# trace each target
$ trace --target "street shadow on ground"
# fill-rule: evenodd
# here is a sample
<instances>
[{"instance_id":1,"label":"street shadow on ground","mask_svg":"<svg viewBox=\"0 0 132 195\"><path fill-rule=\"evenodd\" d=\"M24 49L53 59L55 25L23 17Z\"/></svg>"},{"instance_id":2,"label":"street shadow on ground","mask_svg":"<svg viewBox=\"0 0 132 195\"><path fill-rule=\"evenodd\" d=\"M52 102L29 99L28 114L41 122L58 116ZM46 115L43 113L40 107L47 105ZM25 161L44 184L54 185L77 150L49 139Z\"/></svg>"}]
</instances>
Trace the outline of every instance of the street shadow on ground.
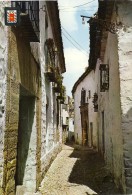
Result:
<instances>
[{"instance_id":1,"label":"street shadow on ground","mask_svg":"<svg viewBox=\"0 0 132 195\"><path fill-rule=\"evenodd\" d=\"M117 189L114 183L112 176L109 174L102 157L95 151L91 149L85 148L78 148L73 146L73 148L74 147L73 153L68 157L72 158L76 158L77 159L75 164L73 168L69 177L69 182L83 185L87 186L97 193L100 194L122 194ZM72 147L72 145L70 145L71 147Z\"/></svg>"}]
</instances>

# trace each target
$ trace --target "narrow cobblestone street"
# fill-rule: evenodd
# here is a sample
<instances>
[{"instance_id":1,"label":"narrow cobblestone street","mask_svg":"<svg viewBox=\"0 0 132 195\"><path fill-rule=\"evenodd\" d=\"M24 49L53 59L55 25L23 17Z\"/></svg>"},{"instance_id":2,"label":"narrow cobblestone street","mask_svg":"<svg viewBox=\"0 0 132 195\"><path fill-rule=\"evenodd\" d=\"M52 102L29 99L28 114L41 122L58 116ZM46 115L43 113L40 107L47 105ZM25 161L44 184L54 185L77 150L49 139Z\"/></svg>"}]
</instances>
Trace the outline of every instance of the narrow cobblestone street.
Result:
<instances>
[{"instance_id":1,"label":"narrow cobblestone street","mask_svg":"<svg viewBox=\"0 0 132 195\"><path fill-rule=\"evenodd\" d=\"M96 152L86 148L80 148L69 146L64 145L62 150L58 155L47 172L41 186L40 191L43 195L80 195L87 194L85 195L92 194L115 194L119 193L116 188L111 177L107 174L106 168L100 156Z\"/></svg>"}]
</instances>

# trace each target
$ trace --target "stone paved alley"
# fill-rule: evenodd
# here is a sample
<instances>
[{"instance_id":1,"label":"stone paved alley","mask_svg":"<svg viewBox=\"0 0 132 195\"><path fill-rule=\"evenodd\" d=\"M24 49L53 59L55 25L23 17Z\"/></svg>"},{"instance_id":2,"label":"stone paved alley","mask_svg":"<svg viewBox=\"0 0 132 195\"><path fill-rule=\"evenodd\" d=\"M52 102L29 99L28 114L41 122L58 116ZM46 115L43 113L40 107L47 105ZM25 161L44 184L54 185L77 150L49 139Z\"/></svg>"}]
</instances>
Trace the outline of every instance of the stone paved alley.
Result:
<instances>
[{"instance_id":1,"label":"stone paved alley","mask_svg":"<svg viewBox=\"0 0 132 195\"><path fill-rule=\"evenodd\" d=\"M119 194L114 184L112 179L108 174L105 166L99 155L95 152L89 149L89 150L85 148L80 148L69 146L64 145L62 150L54 161L46 174L46 175L42 183L42 187L40 188L40 192L44 195L81 195L86 194L84 195L93 194Z\"/></svg>"}]
</instances>

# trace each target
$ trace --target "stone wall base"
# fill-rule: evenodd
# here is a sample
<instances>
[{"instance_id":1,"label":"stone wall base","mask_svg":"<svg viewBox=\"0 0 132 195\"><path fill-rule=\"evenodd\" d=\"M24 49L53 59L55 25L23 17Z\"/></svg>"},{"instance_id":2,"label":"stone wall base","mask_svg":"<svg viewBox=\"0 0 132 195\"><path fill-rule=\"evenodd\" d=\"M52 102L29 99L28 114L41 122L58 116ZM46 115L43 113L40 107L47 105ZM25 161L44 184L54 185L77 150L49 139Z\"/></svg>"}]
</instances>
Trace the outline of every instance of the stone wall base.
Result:
<instances>
[{"instance_id":1,"label":"stone wall base","mask_svg":"<svg viewBox=\"0 0 132 195\"><path fill-rule=\"evenodd\" d=\"M54 159L55 159L57 155L62 149L62 145L61 143L57 143L48 153L41 158L42 168L42 173L40 173L41 175L41 182L52 163ZM16 191L16 195L40 195L40 192L30 192L26 189L24 185L19 185L21 186L17 186ZM2 194L0 193L0 195L4 195Z\"/></svg>"},{"instance_id":2,"label":"stone wall base","mask_svg":"<svg viewBox=\"0 0 132 195\"><path fill-rule=\"evenodd\" d=\"M53 149L52 149L45 155L41 158L42 168L42 179L43 179L46 173L51 165L53 161L56 157L58 153L62 150L62 144L61 143L57 143L54 147ZM42 183L41 184L42 186Z\"/></svg>"}]
</instances>

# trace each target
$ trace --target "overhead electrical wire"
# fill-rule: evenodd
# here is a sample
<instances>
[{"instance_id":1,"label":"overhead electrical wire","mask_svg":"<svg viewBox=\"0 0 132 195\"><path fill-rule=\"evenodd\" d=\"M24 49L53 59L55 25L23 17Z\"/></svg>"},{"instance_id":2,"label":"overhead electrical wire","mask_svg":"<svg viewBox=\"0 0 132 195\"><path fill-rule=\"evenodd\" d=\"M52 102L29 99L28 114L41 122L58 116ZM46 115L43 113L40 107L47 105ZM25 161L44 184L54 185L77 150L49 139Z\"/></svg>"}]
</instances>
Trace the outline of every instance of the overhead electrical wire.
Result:
<instances>
[{"instance_id":1,"label":"overhead electrical wire","mask_svg":"<svg viewBox=\"0 0 132 195\"><path fill-rule=\"evenodd\" d=\"M74 13L72 12L76 13L85 12L95 12L97 11L92 9L90 10L84 10L72 11L68 10L70 11L66 10L66 11L61 10L63 11L59 10L62 12L68 13L67 12L69 13L70 12Z\"/></svg>"},{"instance_id":2,"label":"overhead electrical wire","mask_svg":"<svg viewBox=\"0 0 132 195\"><path fill-rule=\"evenodd\" d=\"M88 54L88 53L76 40L70 35L66 29L62 26L62 30L64 30L67 35L75 42L78 46Z\"/></svg>"},{"instance_id":3,"label":"overhead electrical wire","mask_svg":"<svg viewBox=\"0 0 132 195\"><path fill-rule=\"evenodd\" d=\"M72 42L66 35L62 30L63 37L64 36L72 45L82 53L88 57L89 56L85 53Z\"/></svg>"},{"instance_id":4,"label":"overhead electrical wire","mask_svg":"<svg viewBox=\"0 0 132 195\"><path fill-rule=\"evenodd\" d=\"M87 7L86 9L86 7L75 10L68 9L66 10L59 10L62 12L75 12L88 11L93 11L98 8L96 7L98 6L94 6L91 8Z\"/></svg>"},{"instance_id":5,"label":"overhead electrical wire","mask_svg":"<svg viewBox=\"0 0 132 195\"><path fill-rule=\"evenodd\" d=\"M67 8L69 7L65 8L61 8L63 9L60 8L59 10L65 10L71 8L75 8L83 6L93 2L97 0L93 0L84 4L78 5L71 7Z\"/></svg>"}]
</instances>

